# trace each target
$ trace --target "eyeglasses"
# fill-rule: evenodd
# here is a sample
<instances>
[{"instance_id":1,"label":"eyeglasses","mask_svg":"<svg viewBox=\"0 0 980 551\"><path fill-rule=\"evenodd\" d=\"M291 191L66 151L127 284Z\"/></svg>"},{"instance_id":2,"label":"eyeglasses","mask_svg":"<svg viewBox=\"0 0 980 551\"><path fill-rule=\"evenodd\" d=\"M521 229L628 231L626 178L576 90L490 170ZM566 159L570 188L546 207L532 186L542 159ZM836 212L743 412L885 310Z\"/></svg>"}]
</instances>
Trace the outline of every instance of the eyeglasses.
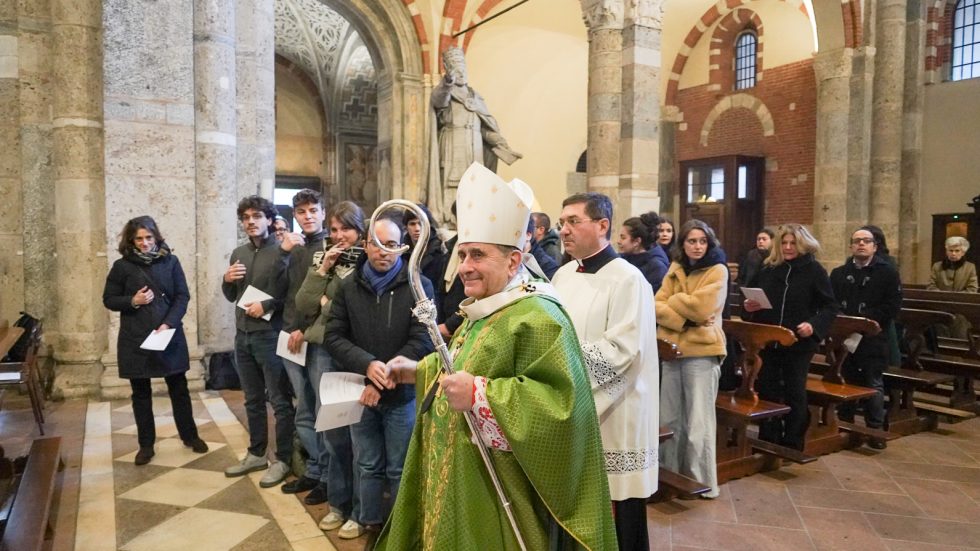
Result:
<instances>
[{"instance_id":1,"label":"eyeglasses","mask_svg":"<svg viewBox=\"0 0 980 551\"><path fill-rule=\"evenodd\" d=\"M851 240L851 244L853 245L866 244L871 244L875 242L874 238L852 238Z\"/></svg>"},{"instance_id":2,"label":"eyeglasses","mask_svg":"<svg viewBox=\"0 0 980 551\"><path fill-rule=\"evenodd\" d=\"M261 220L265 218L265 214L260 212L261 213L255 213L250 215L246 213L241 215L240 220L244 222L251 220L256 221Z\"/></svg>"},{"instance_id":3,"label":"eyeglasses","mask_svg":"<svg viewBox=\"0 0 980 551\"><path fill-rule=\"evenodd\" d=\"M598 220L589 218L581 219L573 216L567 219L560 219L557 226L560 231L567 225L574 228L585 222L594 221Z\"/></svg>"}]
</instances>

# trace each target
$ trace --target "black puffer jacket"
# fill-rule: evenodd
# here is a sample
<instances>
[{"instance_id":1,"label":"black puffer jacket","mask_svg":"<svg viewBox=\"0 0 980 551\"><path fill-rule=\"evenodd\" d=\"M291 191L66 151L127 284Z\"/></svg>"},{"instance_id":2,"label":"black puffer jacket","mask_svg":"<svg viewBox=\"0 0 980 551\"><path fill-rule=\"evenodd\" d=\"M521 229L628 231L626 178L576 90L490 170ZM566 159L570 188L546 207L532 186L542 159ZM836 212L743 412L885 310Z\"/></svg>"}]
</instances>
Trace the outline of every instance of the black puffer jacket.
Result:
<instances>
[{"instance_id":1,"label":"black puffer jacket","mask_svg":"<svg viewBox=\"0 0 980 551\"><path fill-rule=\"evenodd\" d=\"M826 269L808 253L774 267L764 267L753 279L747 287L757 287L763 289L773 307L744 315L747 321L781 326L795 332L798 325L803 322L810 322L814 332L811 337L800 340L790 348L802 351L814 351L820 342L826 335L838 311L837 305Z\"/></svg>"},{"instance_id":2,"label":"black puffer jacket","mask_svg":"<svg viewBox=\"0 0 980 551\"><path fill-rule=\"evenodd\" d=\"M659 245L655 244L650 249L644 252L632 254L626 253L619 254L621 257L639 269L653 289L655 295L662 285L662 281L668 270L669 264L668 258Z\"/></svg>"},{"instance_id":3,"label":"black puffer jacket","mask_svg":"<svg viewBox=\"0 0 980 551\"><path fill-rule=\"evenodd\" d=\"M418 361L434 349L425 327L412 316L411 309L415 304L408 281L407 263L403 263L400 273L379 297L363 275L362 268L367 259L365 254L360 260L353 275L344 280L333 298L325 330L324 345L331 356L346 371L365 374L368 366L374 360L385 362L399 355ZM382 403L389 405L401 405L415 398L414 385L398 385L394 390L382 390ZM432 298L432 285L424 275L421 281L428 297Z\"/></svg>"},{"instance_id":4,"label":"black puffer jacket","mask_svg":"<svg viewBox=\"0 0 980 551\"><path fill-rule=\"evenodd\" d=\"M188 371L189 359L187 342L183 330L182 319L186 312L190 296L184 273L177 258L169 253L158 258L148 266L133 256L127 256L115 261L107 277L103 295L103 304L110 310L120 312L120 326L117 347L117 353L120 377L126 379L161 377ZM177 330L167 348L161 352L144 350L139 347L149 334L164 323ZM133 296L146 285L153 291L154 301L135 309L132 304Z\"/></svg>"},{"instance_id":5,"label":"black puffer jacket","mask_svg":"<svg viewBox=\"0 0 980 551\"><path fill-rule=\"evenodd\" d=\"M840 304L842 313L846 315L865 317L876 321L882 329L881 333L873 337L864 337L859 344L859 351L884 355L888 349L888 334L887 329L900 312L902 299L900 275L885 259L875 255L868 266L859 269L850 258L845 264L834 269L831 273L830 278L834 294Z\"/></svg>"}]
</instances>

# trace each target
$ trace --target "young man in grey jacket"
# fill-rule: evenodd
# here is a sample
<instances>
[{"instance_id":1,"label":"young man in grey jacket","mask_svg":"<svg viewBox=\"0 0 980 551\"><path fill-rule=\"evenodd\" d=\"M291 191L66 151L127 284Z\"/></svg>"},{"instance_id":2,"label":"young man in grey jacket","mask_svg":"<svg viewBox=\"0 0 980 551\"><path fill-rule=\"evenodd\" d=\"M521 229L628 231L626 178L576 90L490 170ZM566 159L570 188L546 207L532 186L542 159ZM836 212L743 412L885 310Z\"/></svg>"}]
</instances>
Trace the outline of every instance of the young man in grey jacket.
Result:
<instances>
[{"instance_id":1,"label":"young man in grey jacket","mask_svg":"<svg viewBox=\"0 0 980 551\"><path fill-rule=\"evenodd\" d=\"M278 335L282 325L283 304L287 289L286 271L288 259L280 253L279 244L269 229L276 215L275 205L261 196L249 196L240 201L236 212L249 241L232 251L229 267L223 276L222 291L227 300L236 305L236 326L235 349L237 369L245 395L245 406L250 436L248 452L241 462L226 469L226 476L233 477L268 468L266 456L268 437L266 398L272 405L276 421L276 453L272 466L259 482L263 488L278 485L290 472L289 462L292 455L295 413L290 394L290 383L281 359L276 353ZM249 286L271 297L264 300L248 301L237 307Z\"/></svg>"}]
</instances>

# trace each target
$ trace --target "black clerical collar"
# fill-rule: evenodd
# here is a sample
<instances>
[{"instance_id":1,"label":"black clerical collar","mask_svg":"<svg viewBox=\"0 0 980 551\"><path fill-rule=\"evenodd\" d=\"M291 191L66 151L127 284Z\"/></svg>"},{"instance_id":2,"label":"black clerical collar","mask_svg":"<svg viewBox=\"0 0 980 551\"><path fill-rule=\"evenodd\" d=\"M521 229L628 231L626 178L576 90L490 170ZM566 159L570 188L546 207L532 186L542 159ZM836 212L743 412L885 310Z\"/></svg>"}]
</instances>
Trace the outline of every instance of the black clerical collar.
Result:
<instances>
[{"instance_id":1,"label":"black clerical collar","mask_svg":"<svg viewBox=\"0 0 980 551\"><path fill-rule=\"evenodd\" d=\"M611 244L609 244L603 249L589 257L579 260L575 260L578 264L577 272L584 273L595 274L607 264L618 257Z\"/></svg>"}]
</instances>

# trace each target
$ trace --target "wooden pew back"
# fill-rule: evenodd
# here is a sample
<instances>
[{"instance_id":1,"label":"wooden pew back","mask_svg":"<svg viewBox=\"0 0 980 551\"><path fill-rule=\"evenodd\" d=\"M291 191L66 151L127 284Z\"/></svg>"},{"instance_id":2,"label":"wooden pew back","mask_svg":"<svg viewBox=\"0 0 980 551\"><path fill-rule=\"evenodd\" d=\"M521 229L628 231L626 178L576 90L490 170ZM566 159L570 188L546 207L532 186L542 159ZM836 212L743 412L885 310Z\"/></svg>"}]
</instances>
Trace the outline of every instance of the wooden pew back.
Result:
<instances>
[{"instance_id":1,"label":"wooden pew back","mask_svg":"<svg viewBox=\"0 0 980 551\"><path fill-rule=\"evenodd\" d=\"M754 323L737 320L723 320L723 329L728 338L734 338L741 346L736 356L736 365L740 367L743 374L741 386L735 391L735 396L756 401L758 400L754 385L762 365L762 361L759 355L760 351L772 343L777 343L783 346L789 346L798 341L792 331L779 326Z\"/></svg>"}]
</instances>

